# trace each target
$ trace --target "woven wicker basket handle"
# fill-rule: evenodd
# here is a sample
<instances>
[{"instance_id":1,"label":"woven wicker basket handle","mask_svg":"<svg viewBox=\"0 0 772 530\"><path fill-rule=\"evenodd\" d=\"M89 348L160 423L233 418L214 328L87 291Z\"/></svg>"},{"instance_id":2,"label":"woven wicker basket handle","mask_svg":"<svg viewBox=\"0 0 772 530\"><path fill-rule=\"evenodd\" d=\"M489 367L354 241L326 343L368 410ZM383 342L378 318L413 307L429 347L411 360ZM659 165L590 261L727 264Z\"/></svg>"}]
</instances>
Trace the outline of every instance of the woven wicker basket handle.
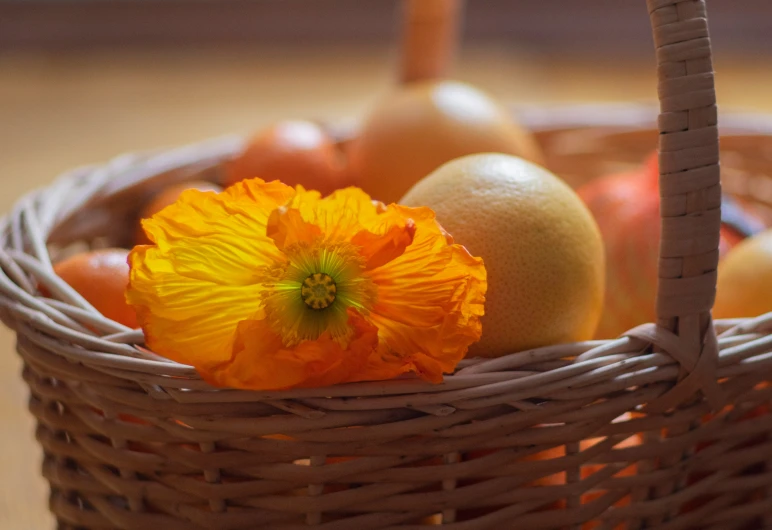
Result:
<instances>
[{"instance_id":1,"label":"woven wicker basket handle","mask_svg":"<svg viewBox=\"0 0 772 530\"><path fill-rule=\"evenodd\" d=\"M719 178L719 155L716 102L710 44L704 0L647 0L654 40L658 67L660 184L662 219L657 304L658 326L641 326L628 334L654 344L657 348L672 355L682 367L682 376L679 384L657 402L650 405L650 409L669 409L702 390L715 408L723 402L715 380L718 350L710 314L715 294L720 226L721 192ZM461 6L458 0L406 0L405 23L401 77L403 81L443 77L447 72L456 45L448 39L457 39Z\"/></svg>"},{"instance_id":2,"label":"woven wicker basket handle","mask_svg":"<svg viewBox=\"0 0 772 530\"><path fill-rule=\"evenodd\" d=\"M655 44L658 69L659 122L660 212L662 218L657 302L658 328L653 341L681 363L684 374L682 381L660 400L658 409L667 409L690 397L698 389L702 389L715 408L722 404L716 380L718 347L710 313L715 299L721 218L721 197L716 97L709 35L704 0L647 0Z\"/></svg>"}]
</instances>

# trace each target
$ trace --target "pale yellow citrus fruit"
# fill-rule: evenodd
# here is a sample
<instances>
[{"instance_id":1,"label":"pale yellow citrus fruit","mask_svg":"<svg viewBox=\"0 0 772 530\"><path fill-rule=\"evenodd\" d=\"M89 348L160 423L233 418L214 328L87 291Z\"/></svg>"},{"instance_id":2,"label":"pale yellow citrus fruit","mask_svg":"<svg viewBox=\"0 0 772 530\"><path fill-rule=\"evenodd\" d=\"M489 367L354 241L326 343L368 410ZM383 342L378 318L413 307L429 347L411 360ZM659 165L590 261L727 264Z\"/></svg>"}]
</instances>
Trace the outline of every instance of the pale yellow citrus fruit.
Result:
<instances>
[{"instance_id":1,"label":"pale yellow citrus fruit","mask_svg":"<svg viewBox=\"0 0 772 530\"><path fill-rule=\"evenodd\" d=\"M498 152L515 155L540 163L542 159L541 151L530 133L515 122L508 110L482 91L470 85L453 81L434 81L411 84L397 88L381 100L368 116L348 152L351 175L354 183L376 199L388 203L397 201L413 184L446 162L464 155L485 152Z\"/></svg>"},{"instance_id":2,"label":"pale yellow citrus fruit","mask_svg":"<svg viewBox=\"0 0 772 530\"><path fill-rule=\"evenodd\" d=\"M714 318L729 318L754 317L772 311L772 228L742 241L723 258L719 265L717 291L713 314Z\"/></svg>"},{"instance_id":3,"label":"pale yellow citrus fruit","mask_svg":"<svg viewBox=\"0 0 772 530\"><path fill-rule=\"evenodd\" d=\"M456 243L466 246L472 254L483 258L488 274L488 280L482 338L470 348L469 356L497 357L509 353L552 344L587 340L593 337L602 311L605 272L603 243L596 223L587 208L567 184L545 169L520 158L501 154L476 154L454 160L444 165L414 186L400 201L407 206L428 206L436 212L438 221L453 237Z\"/></svg>"}]
</instances>

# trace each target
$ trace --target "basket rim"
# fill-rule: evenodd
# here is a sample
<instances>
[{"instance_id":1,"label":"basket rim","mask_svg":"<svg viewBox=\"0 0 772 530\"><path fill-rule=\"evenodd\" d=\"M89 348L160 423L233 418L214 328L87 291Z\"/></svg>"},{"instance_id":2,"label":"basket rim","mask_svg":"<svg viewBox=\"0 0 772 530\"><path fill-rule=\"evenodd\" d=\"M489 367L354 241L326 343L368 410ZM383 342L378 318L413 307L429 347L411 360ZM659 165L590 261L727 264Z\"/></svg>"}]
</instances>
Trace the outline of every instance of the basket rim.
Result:
<instances>
[{"instance_id":1,"label":"basket rim","mask_svg":"<svg viewBox=\"0 0 772 530\"><path fill-rule=\"evenodd\" d=\"M512 104L508 106L520 122L532 131L539 132L560 129L599 127L642 129L656 129L659 110L657 105L652 103L601 102L599 103L561 103L537 105ZM772 135L772 111L756 111L737 108L719 112L719 129L724 137L749 134Z\"/></svg>"},{"instance_id":2,"label":"basket rim","mask_svg":"<svg viewBox=\"0 0 772 530\"><path fill-rule=\"evenodd\" d=\"M40 310L40 302L4 274L0 280L0 307L25 322L26 330L17 329L18 334L35 336L34 342L27 337L20 341L20 350L58 351L58 356L73 362L84 364L110 376L134 380L149 388L164 389L163 393L177 400L191 399L190 391L231 391L222 401L263 400L343 396L390 396L414 393L427 395L422 407L433 408L435 414L445 414L449 411L438 407L455 396L470 398L473 388L487 387L490 392L524 378L543 377L545 373L520 373L518 367L537 358L552 364L572 353L577 357L569 365L564 363L557 377L581 378L597 370L613 372L622 365L636 360L642 345L641 339L630 336L609 340L551 346L512 354L496 359L466 359L455 374L445 376L444 384L436 385L410 378L383 383L371 382L342 385L333 388L262 392L215 388L204 382L191 367L173 362L137 348L141 343L141 331L132 331L111 322L112 334L100 338L56 320L50 314ZM240 144L239 137L229 135L173 149L141 154L122 155L90 171L64 174L52 184L19 201L10 215L0 219L0 226L4 232L29 228L29 213L36 208L46 211L53 195L67 195L68 191L84 187L96 196L124 188L114 182L117 175L133 174L129 170L135 167L145 168L147 178L155 177L155 172L189 164L231 156ZM599 105L561 105L543 109L534 109L523 122L532 124L535 131L553 130L577 123L582 116L603 117L604 127L621 130L651 128L656 111L649 105ZM772 316L717 322L725 346L758 339L754 329L766 326ZM33 258L14 249L11 236L0 249L0 262L8 271L29 272ZM759 117L743 127L747 115L738 115L734 120L724 120L742 134L758 130ZM642 363L649 366L678 363L670 355L654 354ZM50 229L57 222L49 215L37 230ZM772 135L772 114L760 121ZM84 311L90 310L81 303L74 303ZM13 215L28 221L14 221ZM583 122L583 127L598 127ZM513 392L522 382L509 389ZM27 305L18 303L20 297ZM32 249L39 253L46 249ZM35 333L34 328L45 333Z\"/></svg>"},{"instance_id":3,"label":"basket rim","mask_svg":"<svg viewBox=\"0 0 772 530\"><path fill-rule=\"evenodd\" d=\"M519 123L534 133L541 133L556 130L599 128L618 130L628 129L635 130L649 129L655 131L657 126L658 106L652 103L614 102L583 102L533 103L527 104L510 102L505 105ZM772 111L764 110L730 109L719 112L719 129L721 136L772 135ZM359 125L359 119L340 119L334 122L325 121L319 122L341 141L347 141L355 136Z\"/></svg>"}]
</instances>

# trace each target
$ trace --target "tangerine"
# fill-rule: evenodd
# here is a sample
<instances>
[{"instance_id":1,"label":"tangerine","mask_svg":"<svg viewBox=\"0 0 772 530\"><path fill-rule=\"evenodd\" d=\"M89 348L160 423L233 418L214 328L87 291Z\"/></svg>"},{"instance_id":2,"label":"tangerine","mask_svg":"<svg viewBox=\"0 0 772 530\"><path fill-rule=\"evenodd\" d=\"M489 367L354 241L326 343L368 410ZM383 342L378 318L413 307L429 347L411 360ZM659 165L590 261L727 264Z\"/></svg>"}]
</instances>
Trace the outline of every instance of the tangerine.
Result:
<instances>
[{"instance_id":1,"label":"tangerine","mask_svg":"<svg viewBox=\"0 0 772 530\"><path fill-rule=\"evenodd\" d=\"M126 303L124 292L128 284L129 277L128 250L117 248L108 248L76 254L54 265L54 272L105 317L133 329L138 327L137 319L134 309Z\"/></svg>"},{"instance_id":2,"label":"tangerine","mask_svg":"<svg viewBox=\"0 0 772 530\"><path fill-rule=\"evenodd\" d=\"M606 252L606 289L603 313L596 334L597 339L613 339L633 327L656 320L655 301L658 276L660 229L661 224L657 176L659 172L655 158L650 156L642 166L633 171L601 177L581 187L577 192L595 217L604 240ZM722 200L722 223L719 246L719 253L722 258L735 245L745 237L759 230L759 222L751 217L726 195Z\"/></svg>"},{"instance_id":3,"label":"tangerine","mask_svg":"<svg viewBox=\"0 0 772 530\"><path fill-rule=\"evenodd\" d=\"M336 189L344 187L346 183L345 159L343 154L332 137L319 125L309 121L289 120L277 123L260 132L251 138L243 152L229 163L226 168L225 185L231 185L244 179L258 177L266 181L279 180L290 186L300 185L307 189L319 190L325 196Z\"/></svg>"}]
</instances>

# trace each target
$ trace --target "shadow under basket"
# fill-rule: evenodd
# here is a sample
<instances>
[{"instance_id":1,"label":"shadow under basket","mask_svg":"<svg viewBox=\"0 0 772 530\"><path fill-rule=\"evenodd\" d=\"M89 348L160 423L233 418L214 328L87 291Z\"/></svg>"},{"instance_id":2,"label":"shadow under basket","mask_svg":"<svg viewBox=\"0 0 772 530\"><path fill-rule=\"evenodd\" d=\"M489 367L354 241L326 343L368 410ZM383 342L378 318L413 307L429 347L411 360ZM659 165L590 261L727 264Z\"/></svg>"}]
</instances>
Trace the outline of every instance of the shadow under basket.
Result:
<instances>
[{"instance_id":1,"label":"shadow under basket","mask_svg":"<svg viewBox=\"0 0 772 530\"><path fill-rule=\"evenodd\" d=\"M16 331L39 442L45 455L42 471L51 488L50 507L61 529L202 530L327 528L333 530L444 527L456 529L744 529L772 527L772 353L772 313L753 319L711 321L719 225L718 145L712 71L702 1L649 0L659 64L661 115L656 129L650 108L531 109L521 115L544 149L549 167L574 185L637 163L659 143L663 226L658 322L632 329L619 339L558 345L487 360L469 359L437 386L411 379L276 392L253 392L210 388L191 368L161 359L143 347L143 334L106 319L84 304L52 271L51 262L77 246L127 245L143 198L171 182L219 178L223 162L239 151L241 138L225 138L163 152L122 156L103 166L80 168L20 200L0 224L0 318ZM771 222L772 121L722 116L723 189Z\"/></svg>"}]
</instances>

